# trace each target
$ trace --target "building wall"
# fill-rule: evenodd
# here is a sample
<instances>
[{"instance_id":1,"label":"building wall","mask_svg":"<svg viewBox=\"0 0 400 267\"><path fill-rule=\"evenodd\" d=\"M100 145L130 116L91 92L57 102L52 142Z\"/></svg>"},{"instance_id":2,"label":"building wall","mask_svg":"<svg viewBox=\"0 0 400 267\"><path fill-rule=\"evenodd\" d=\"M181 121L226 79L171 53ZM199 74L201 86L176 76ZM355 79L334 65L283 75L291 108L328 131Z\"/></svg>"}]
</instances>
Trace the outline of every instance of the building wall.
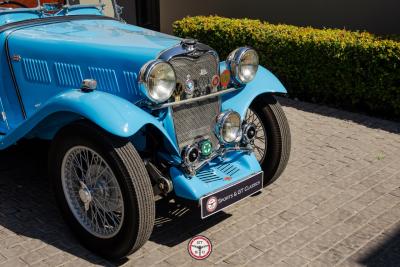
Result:
<instances>
[{"instance_id":1,"label":"building wall","mask_svg":"<svg viewBox=\"0 0 400 267\"><path fill-rule=\"evenodd\" d=\"M386 34L396 34L400 33L400 0L272 0L184 0L160 0L160 9L161 31L168 33L172 32L172 22L186 16L203 15L217 15L229 17L242 18L244 17L262 19L272 23L280 23L321 28L327 27L332 28L344 28L354 30L366 30L373 33Z\"/></svg>"}]
</instances>

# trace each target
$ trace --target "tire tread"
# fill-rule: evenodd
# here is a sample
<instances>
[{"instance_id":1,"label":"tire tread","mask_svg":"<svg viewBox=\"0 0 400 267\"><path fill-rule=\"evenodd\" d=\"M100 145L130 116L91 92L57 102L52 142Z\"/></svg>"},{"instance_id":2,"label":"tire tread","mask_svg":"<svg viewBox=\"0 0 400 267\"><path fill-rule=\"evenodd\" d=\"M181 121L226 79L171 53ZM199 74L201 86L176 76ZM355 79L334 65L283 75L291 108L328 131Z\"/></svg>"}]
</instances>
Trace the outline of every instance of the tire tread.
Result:
<instances>
[{"instance_id":1,"label":"tire tread","mask_svg":"<svg viewBox=\"0 0 400 267\"><path fill-rule=\"evenodd\" d=\"M267 130L270 131L270 136L267 135L267 140L268 148L272 148L272 152L267 150L267 153L274 153L264 158L264 162L261 162L265 175L265 186L275 181L284 171L289 161L291 148L291 134L288 122L284 112L281 106L274 96L270 95L261 95L253 102L250 108L259 116ZM274 143L270 144L272 138Z\"/></svg>"}]
</instances>

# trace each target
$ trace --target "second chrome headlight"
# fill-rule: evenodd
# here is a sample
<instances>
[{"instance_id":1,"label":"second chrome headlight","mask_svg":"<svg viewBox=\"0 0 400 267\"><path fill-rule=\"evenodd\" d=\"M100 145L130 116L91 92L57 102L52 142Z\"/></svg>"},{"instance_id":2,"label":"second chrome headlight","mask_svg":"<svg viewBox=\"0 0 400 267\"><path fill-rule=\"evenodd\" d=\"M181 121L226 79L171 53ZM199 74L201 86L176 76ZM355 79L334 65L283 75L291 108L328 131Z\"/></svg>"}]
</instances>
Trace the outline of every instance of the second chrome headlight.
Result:
<instances>
[{"instance_id":1,"label":"second chrome headlight","mask_svg":"<svg viewBox=\"0 0 400 267\"><path fill-rule=\"evenodd\" d=\"M220 142L226 144L238 142L241 140L242 136L241 123L241 119L240 114L234 111L229 111L222 113L217 117L216 128L216 132L218 139L219 137Z\"/></svg>"},{"instance_id":2,"label":"second chrome headlight","mask_svg":"<svg viewBox=\"0 0 400 267\"><path fill-rule=\"evenodd\" d=\"M176 86L176 77L175 72L172 66L168 63L160 60L151 61L142 67L139 75L142 91L150 100L156 103L161 103L166 101L170 98L173 93Z\"/></svg>"},{"instance_id":3,"label":"second chrome headlight","mask_svg":"<svg viewBox=\"0 0 400 267\"><path fill-rule=\"evenodd\" d=\"M257 53L254 49L247 47L242 47L235 50L228 56L227 63L228 67L232 74L233 79L240 84L244 84L248 83L254 79L258 69L259 63L259 58Z\"/></svg>"}]
</instances>

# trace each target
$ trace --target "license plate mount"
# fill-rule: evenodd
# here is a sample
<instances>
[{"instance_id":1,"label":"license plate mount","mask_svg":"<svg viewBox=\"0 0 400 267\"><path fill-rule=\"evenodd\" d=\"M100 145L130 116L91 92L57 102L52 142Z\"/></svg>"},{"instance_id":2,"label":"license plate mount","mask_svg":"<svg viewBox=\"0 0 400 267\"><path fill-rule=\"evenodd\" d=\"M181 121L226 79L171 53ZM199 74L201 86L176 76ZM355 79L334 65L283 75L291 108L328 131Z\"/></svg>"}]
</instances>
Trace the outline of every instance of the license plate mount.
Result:
<instances>
[{"instance_id":1,"label":"license plate mount","mask_svg":"<svg viewBox=\"0 0 400 267\"><path fill-rule=\"evenodd\" d=\"M259 172L228 186L202 197L200 200L201 212L201 218L203 219L216 213L250 196L259 191L263 188L263 172Z\"/></svg>"}]
</instances>

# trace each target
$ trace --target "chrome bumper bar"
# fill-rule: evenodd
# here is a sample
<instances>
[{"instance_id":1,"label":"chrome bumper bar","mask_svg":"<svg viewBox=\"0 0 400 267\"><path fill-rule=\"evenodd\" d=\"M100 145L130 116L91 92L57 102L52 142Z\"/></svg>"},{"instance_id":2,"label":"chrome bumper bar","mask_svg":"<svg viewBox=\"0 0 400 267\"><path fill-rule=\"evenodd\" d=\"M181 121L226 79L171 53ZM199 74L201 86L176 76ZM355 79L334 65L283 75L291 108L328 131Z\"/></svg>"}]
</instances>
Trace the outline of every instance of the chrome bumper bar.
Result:
<instances>
[{"instance_id":1,"label":"chrome bumper bar","mask_svg":"<svg viewBox=\"0 0 400 267\"><path fill-rule=\"evenodd\" d=\"M155 110L163 108L172 106L176 106L189 103L198 101L209 98L221 95L226 94L231 92L240 90L240 88L230 88L228 89L224 89L221 91L213 93L206 95L201 96L183 100L175 102L170 102L159 105L157 105L151 106L151 109Z\"/></svg>"}]
</instances>

